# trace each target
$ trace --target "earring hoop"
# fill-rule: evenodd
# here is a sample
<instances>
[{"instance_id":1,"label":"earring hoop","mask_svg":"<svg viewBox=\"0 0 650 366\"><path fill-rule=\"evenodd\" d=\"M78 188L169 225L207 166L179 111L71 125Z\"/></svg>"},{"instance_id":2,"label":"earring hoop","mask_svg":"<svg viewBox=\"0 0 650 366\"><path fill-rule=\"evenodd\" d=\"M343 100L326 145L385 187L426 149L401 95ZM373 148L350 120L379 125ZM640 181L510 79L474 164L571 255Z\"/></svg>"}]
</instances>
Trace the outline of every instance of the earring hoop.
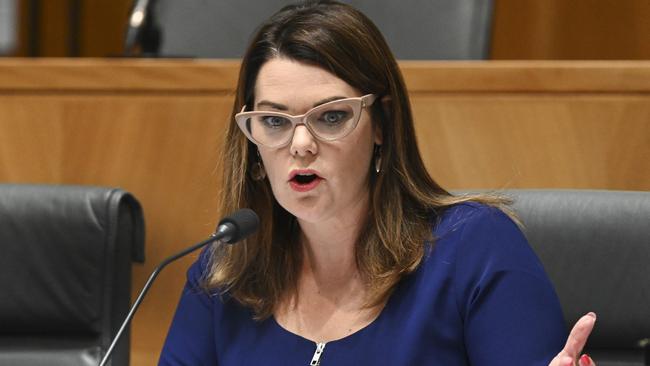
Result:
<instances>
[{"instance_id":1,"label":"earring hoop","mask_svg":"<svg viewBox=\"0 0 650 366\"><path fill-rule=\"evenodd\" d=\"M255 181L259 181L263 180L266 176L266 172L260 157L259 150L257 152L257 160L251 167L251 176Z\"/></svg>"},{"instance_id":2,"label":"earring hoop","mask_svg":"<svg viewBox=\"0 0 650 366\"><path fill-rule=\"evenodd\" d=\"M375 145L374 150L374 161L375 171L378 175L379 174L381 170L382 156L381 145Z\"/></svg>"}]
</instances>

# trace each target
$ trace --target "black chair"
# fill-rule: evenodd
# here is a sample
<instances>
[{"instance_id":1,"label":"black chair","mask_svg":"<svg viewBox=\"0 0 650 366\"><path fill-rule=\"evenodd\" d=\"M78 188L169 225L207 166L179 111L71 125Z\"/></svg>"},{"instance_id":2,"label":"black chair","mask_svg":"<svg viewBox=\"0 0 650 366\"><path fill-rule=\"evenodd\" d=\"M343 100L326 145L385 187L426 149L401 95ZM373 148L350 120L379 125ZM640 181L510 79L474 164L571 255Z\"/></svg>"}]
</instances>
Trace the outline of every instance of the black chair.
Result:
<instances>
[{"instance_id":1,"label":"black chair","mask_svg":"<svg viewBox=\"0 0 650 366\"><path fill-rule=\"evenodd\" d=\"M562 304L568 328L586 311L595 311L598 316L595 330L589 340L586 351L591 355L599 366L617 366L650 365L649 351L650 333L650 192L570 190L512 190L504 192L515 199L514 207L524 224L526 236L543 263L555 287Z\"/></svg>"},{"instance_id":2,"label":"black chair","mask_svg":"<svg viewBox=\"0 0 650 366\"><path fill-rule=\"evenodd\" d=\"M97 365L128 311L130 301L131 261L144 262L144 222L141 207L132 195L119 189L74 186L19 185L0 184L0 365L58 366ZM129 365L129 337L126 333L114 352L112 365Z\"/></svg>"}]
</instances>

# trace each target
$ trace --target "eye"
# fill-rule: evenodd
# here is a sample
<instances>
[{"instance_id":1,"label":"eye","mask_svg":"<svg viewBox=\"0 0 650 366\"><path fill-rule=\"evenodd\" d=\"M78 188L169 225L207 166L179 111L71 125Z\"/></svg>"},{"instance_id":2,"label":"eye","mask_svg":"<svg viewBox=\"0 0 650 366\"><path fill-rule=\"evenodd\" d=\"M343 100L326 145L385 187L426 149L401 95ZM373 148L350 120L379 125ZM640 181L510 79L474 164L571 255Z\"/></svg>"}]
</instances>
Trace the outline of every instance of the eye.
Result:
<instances>
[{"instance_id":1,"label":"eye","mask_svg":"<svg viewBox=\"0 0 650 366\"><path fill-rule=\"evenodd\" d=\"M290 123L286 118L278 116L263 116L262 115L261 120L262 121L264 126L268 128L281 128L285 126Z\"/></svg>"},{"instance_id":2,"label":"eye","mask_svg":"<svg viewBox=\"0 0 650 366\"><path fill-rule=\"evenodd\" d=\"M335 125L340 123L346 120L349 114L348 112L344 111L339 111L335 110L333 111L329 111L325 112L320 116L319 120L327 124L331 125Z\"/></svg>"}]
</instances>

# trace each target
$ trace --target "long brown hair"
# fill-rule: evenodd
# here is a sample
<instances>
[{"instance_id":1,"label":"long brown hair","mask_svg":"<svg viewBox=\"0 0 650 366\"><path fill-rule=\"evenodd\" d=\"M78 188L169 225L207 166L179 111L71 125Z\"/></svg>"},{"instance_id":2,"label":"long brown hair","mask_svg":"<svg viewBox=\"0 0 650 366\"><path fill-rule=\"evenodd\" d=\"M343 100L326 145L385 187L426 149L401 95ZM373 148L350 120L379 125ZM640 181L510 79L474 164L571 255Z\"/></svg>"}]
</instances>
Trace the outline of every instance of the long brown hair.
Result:
<instances>
[{"instance_id":1,"label":"long brown hair","mask_svg":"<svg viewBox=\"0 0 650 366\"><path fill-rule=\"evenodd\" d=\"M382 132L381 172L376 174L373 167L368 167L370 191L368 216L357 240L356 257L358 268L369 288L368 306L382 303L403 275L413 271L424 256L425 242L434 243L430 236L432 221L447 207L460 202L471 200L499 206L504 201L494 196L453 196L433 180L427 172L417 146L410 104L405 86L396 61L379 30L365 15L348 5L333 1L306 1L284 7L261 26L253 37L242 61L235 101L225 138L223 162L223 193L222 212L228 212L244 207L251 207L261 218L261 228L254 236L235 246L222 247L212 253L212 263L206 281L208 287L220 289L244 305L253 309L256 319L264 319L271 315L281 298L296 289L297 276L302 262L300 246L297 240L298 227L295 218L280 206L274 198L267 180L253 180L250 167L257 162L256 146L249 142L236 125L233 116L245 106L253 105L256 78L261 66L270 59L280 56L322 67L365 94L377 94L383 101L373 105L371 112L373 122Z\"/></svg>"}]
</instances>

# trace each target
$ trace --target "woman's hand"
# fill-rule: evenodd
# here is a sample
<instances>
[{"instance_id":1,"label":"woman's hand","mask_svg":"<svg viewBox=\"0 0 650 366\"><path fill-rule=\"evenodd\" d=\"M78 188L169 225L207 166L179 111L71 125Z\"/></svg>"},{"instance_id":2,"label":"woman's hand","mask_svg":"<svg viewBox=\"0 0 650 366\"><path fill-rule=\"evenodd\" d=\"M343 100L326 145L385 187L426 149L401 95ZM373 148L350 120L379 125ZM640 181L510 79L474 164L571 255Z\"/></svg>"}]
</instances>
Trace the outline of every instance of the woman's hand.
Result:
<instances>
[{"instance_id":1,"label":"woman's hand","mask_svg":"<svg viewBox=\"0 0 650 366\"><path fill-rule=\"evenodd\" d=\"M574 326L569 335L564 348L551 362L548 366L575 366L577 359L577 365L582 366L595 366L595 364L591 358L586 354L584 354L578 359L578 356L586 343L588 337L593 329L596 319L596 313L590 312L579 319Z\"/></svg>"}]
</instances>

